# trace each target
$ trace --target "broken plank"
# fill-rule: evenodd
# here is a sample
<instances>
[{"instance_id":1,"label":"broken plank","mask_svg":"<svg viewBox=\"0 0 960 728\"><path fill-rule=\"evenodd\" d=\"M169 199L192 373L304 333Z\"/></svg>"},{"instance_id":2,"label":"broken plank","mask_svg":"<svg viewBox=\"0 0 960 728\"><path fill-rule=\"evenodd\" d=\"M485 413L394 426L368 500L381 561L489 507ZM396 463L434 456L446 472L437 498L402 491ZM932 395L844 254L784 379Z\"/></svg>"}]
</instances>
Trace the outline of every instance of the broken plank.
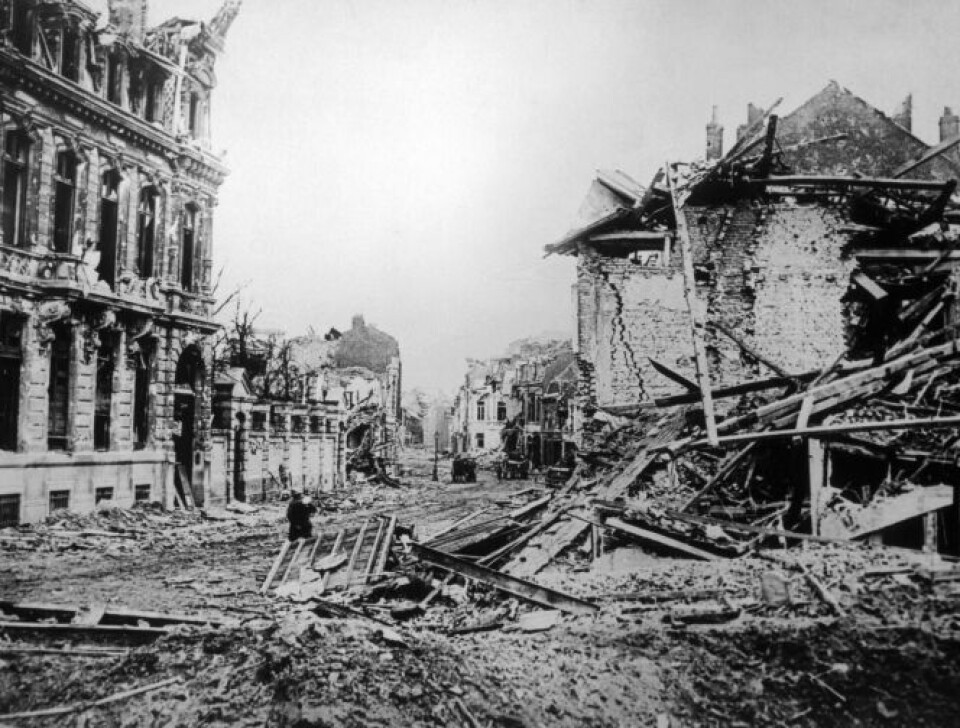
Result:
<instances>
[{"instance_id":1,"label":"broken plank","mask_svg":"<svg viewBox=\"0 0 960 728\"><path fill-rule=\"evenodd\" d=\"M712 398L719 399L776 388L791 386L798 382L808 382L814 380L820 373L820 370L784 377L775 377L712 389ZM666 407L687 404L693 404L699 401L699 393L689 393L658 398L654 400L656 407Z\"/></svg>"},{"instance_id":2,"label":"broken plank","mask_svg":"<svg viewBox=\"0 0 960 728\"><path fill-rule=\"evenodd\" d=\"M830 592L801 562L797 564L803 573L807 581L822 600L829 605L838 616L846 616L846 612L840 605Z\"/></svg>"},{"instance_id":3,"label":"broken plank","mask_svg":"<svg viewBox=\"0 0 960 728\"><path fill-rule=\"evenodd\" d=\"M496 562L500 558L518 548L535 536L551 527L566 511L566 509L561 509L538 524L533 526L521 536L493 552L481 558L478 562L482 565L490 565Z\"/></svg>"},{"instance_id":4,"label":"broken plank","mask_svg":"<svg viewBox=\"0 0 960 728\"><path fill-rule=\"evenodd\" d=\"M352 577L356 567L356 561L361 550L368 526L370 520L364 520L356 537L356 540L348 563L344 581L344 588L349 588Z\"/></svg>"},{"instance_id":5,"label":"broken plank","mask_svg":"<svg viewBox=\"0 0 960 728\"><path fill-rule=\"evenodd\" d=\"M695 524L718 526L722 529L758 535L762 537L775 537L834 544L840 540L803 533L799 533L782 529L744 524L707 516L702 516L680 512L675 510L666 510L664 514L668 517Z\"/></svg>"},{"instance_id":6,"label":"broken plank","mask_svg":"<svg viewBox=\"0 0 960 728\"><path fill-rule=\"evenodd\" d=\"M87 636L101 638L131 638L137 641L148 642L170 633L162 628L103 625L89 626L53 623L19 622L1 621L0 626L0 633L43 633L56 636Z\"/></svg>"},{"instance_id":7,"label":"broken plank","mask_svg":"<svg viewBox=\"0 0 960 728\"><path fill-rule=\"evenodd\" d=\"M559 609L569 613L581 615L591 615L599 611L596 605L560 592L510 576L501 572L460 559L451 555L408 540L407 545L420 560L459 574L463 576L489 585L499 590L543 606Z\"/></svg>"},{"instance_id":8,"label":"broken plank","mask_svg":"<svg viewBox=\"0 0 960 728\"><path fill-rule=\"evenodd\" d=\"M304 547L305 541L303 538L297 539L297 546L286 568L278 586L282 586L286 581L290 574L300 554Z\"/></svg>"},{"instance_id":9,"label":"broken plank","mask_svg":"<svg viewBox=\"0 0 960 728\"><path fill-rule=\"evenodd\" d=\"M679 540L632 525L616 518L610 518L602 526L620 532L633 537L642 542L659 546L702 560L720 560L725 558L685 543Z\"/></svg>"},{"instance_id":10,"label":"broken plank","mask_svg":"<svg viewBox=\"0 0 960 728\"><path fill-rule=\"evenodd\" d=\"M342 528L338 533L327 559L337 555L344 539L345 532ZM323 593L326 589L331 578L332 570L328 570L322 577L320 592Z\"/></svg>"},{"instance_id":11,"label":"broken plank","mask_svg":"<svg viewBox=\"0 0 960 728\"><path fill-rule=\"evenodd\" d=\"M155 683L126 691L93 701L86 701L58 707L0 715L0 720L5 720L68 715L72 713L86 711L93 707L97 707L128 699L134 696L161 689L182 682L182 677L174 677Z\"/></svg>"},{"instance_id":12,"label":"broken plank","mask_svg":"<svg viewBox=\"0 0 960 728\"><path fill-rule=\"evenodd\" d=\"M274 579L290 546L290 541L288 540L283 542L283 544L266 577L259 591L261 594L265 594L268 590Z\"/></svg>"},{"instance_id":13,"label":"broken plank","mask_svg":"<svg viewBox=\"0 0 960 728\"><path fill-rule=\"evenodd\" d=\"M675 217L678 237L680 243L685 297L692 324L690 331L695 355L694 359L699 387L701 395L708 441L715 443L717 436L716 417L712 397L712 390L705 347L701 333L704 329L704 322L700 302L697 297L693 261L693 252L685 215L670 164L666 163L665 169Z\"/></svg>"},{"instance_id":14,"label":"broken plank","mask_svg":"<svg viewBox=\"0 0 960 728\"><path fill-rule=\"evenodd\" d=\"M379 552L381 546L381 542L387 522L384 518L380 518L379 524L377 530L363 574L362 579L362 583L366 584L369 580L373 571Z\"/></svg>"},{"instance_id":15,"label":"broken plank","mask_svg":"<svg viewBox=\"0 0 960 728\"><path fill-rule=\"evenodd\" d=\"M699 491L695 494L685 503L681 506L680 511L687 511L700 500L711 492L732 474L741 463L753 452L755 445L751 444L743 448L725 461L721 466L716 475Z\"/></svg>"},{"instance_id":16,"label":"broken plank","mask_svg":"<svg viewBox=\"0 0 960 728\"><path fill-rule=\"evenodd\" d=\"M758 432L735 435L719 436L719 444L727 444L746 443L769 440L789 438L796 436L816 436L820 437L854 432L951 427L960 426L960 415L951 417L908 419L860 422L815 426L798 429ZM707 439L691 442L693 447L711 444Z\"/></svg>"},{"instance_id":17,"label":"broken plank","mask_svg":"<svg viewBox=\"0 0 960 728\"><path fill-rule=\"evenodd\" d=\"M735 343L747 356L764 365L780 377L786 378L789 377L788 373L781 367L777 365L759 353L727 328L716 322L709 322L708 327L712 328L721 333Z\"/></svg>"},{"instance_id":18,"label":"broken plank","mask_svg":"<svg viewBox=\"0 0 960 728\"><path fill-rule=\"evenodd\" d=\"M657 372L674 382L682 386L689 391L698 392L700 387L697 384L652 358L648 356L648 360Z\"/></svg>"},{"instance_id":19,"label":"broken plank","mask_svg":"<svg viewBox=\"0 0 960 728\"><path fill-rule=\"evenodd\" d=\"M889 189L942 191L947 183L937 181L894 178L877 178L846 176L805 175L784 175L748 180L749 184L754 186L847 187L885 188Z\"/></svg>"},{"instance_id":20,"label":"broken plank","mask_svg":"<svg viewBox=\"0 0 960 728\"><path fill-rule=\"evenodd\" d=\"M388 523L386 532L380 554L375 567L375 573L381 574L385 571L387 560L392 549L397 520L397 516L391 516Z\"/></svg>"}]
</instances>

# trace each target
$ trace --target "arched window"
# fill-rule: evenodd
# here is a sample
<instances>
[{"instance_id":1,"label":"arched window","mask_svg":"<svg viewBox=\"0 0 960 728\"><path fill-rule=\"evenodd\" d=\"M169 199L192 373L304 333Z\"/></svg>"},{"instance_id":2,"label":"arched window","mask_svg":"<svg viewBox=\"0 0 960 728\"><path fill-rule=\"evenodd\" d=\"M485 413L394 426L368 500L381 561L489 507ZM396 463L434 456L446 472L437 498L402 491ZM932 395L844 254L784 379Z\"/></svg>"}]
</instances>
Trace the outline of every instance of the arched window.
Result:
<instances>
[{"instance_id":1,"label":"arched window","mask_svg":"<svg viewBox=\"0 0 960 728\"><path fill-rule=\"evenodd\" d=\"M116 272L118 228L118 209L120 174L113 169L101 175L100 198L99 243L100 260L97 269L98 276L113 289L116 279Z\"/></svg>"},{"instance_id":2,"label":"arched window","mask_svg":"<svg viewBox=\"0 0 960 728\"><path fill-rule=\"evenodd\" d=\"M72 151L62 151L57 154L56 161L56 169L54 175L54 223L53 246L54 250L59 253L67 253L71 251L76 184L76 157Z\"/></svg>"},{"instance_id":3,"label":"arched window","mask_svg":"<svg viewBox=\"0 0 960 728\"><path fill-rule=\"evenodd\" d=\"M8 245L22 245L26 243L25 222L27 179L30 145L30 139L24 132L9 129L6 134L3 159L4 167L3 206L2 212L3 222L4 243Z\"/></svg>"},{"instance_id":4,"label":"arched window","mask_svg":"<svg viewBox=\"0 0 960 728\"><path fill-rule=\"evenodd\" d=\"M138 206L138 268L141 278L148 278L154 275L154 256L156 229L158 192L155 187L147 187L141 190Z\"/></svg>"},{"instance_id":5,"label":"arched window","mask_svg":"<svg viewBox=\"0 0 960 728\"><path fill-rule=\"evenodd\" d=\"M198 229L199 210L194 204L188 204L184 209L182 229L181 264L181 272L180 279L181 287L186 291L194 291L195 258Z\"/></svg>"}]
</instances>

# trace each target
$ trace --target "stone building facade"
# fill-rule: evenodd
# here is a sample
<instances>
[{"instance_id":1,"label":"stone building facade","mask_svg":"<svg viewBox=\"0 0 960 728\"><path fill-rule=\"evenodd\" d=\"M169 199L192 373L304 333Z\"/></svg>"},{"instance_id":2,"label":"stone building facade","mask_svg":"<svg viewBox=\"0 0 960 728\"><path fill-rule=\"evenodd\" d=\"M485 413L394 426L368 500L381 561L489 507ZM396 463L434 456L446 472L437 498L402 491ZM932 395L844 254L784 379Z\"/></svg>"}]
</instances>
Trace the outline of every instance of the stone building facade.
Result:
<instances>
[{"instance_id":1,"label":"stone building facade","mask_svg":"<svg viewBox=\"0 0 960 728\"><path fill-rule=\"evenodd\" d=\"M209 490L210 394L211 276L212 228L218 189L228 171L210 149L209 102L216 80L213 68L239 4L231 0L207 24L177 19L146 29L146 1L112 1L106 20L76 1L6 0L0 4L0 127L2 142L0 253L0 448L0 525L39 520L55 508L88 509L104 498L125 506L141 500L172 501L175 492L201 503L224 496Z\"/></svg>"}]
</instances>

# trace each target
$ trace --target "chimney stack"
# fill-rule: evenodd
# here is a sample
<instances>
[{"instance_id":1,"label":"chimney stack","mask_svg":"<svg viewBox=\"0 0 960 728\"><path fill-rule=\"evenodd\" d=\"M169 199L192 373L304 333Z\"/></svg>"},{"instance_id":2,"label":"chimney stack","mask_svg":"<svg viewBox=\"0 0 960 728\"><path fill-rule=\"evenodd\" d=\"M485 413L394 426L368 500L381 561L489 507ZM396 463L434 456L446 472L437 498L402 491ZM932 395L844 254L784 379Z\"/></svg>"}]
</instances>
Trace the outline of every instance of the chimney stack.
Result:
<instances>
[{"instance_id":1,"label":"chimney stack","mask_svg":"<svg viewBox=\"0 0 960 728\"><path fill-rule=\"evenodd\" d=\"M740 141L746 132L746 131L753 123L762 118L763 114L763 109L749 102L747 111L748 111L746 124L739 125L737 129L737 141Z\"/></svg>"},{"instance_id":2,"label":"chimney stack","mask_svg":"<svg viewBox=\"0 0 960 728\"><path fill-rule=\"evenodd\" d=\"M960 116L954 114L950 107L944 107L944 112L939 121L940 140L941 142L960 135Z\"/></svg>"},{"instance_id":3,"label":"chimney stack","mask_svg":"<svg viewBox=\"0 0 960 728\"><path fill-rule=\"evenodd\" d=\"M136 42L142 42L146 30L148 7L148 0L108 0L109 14L109 21L117 30L119 34L123 35Z\"/></svg>"},{"instance_id":4,"label":"chimney stack","mask_svg":"<svg viewBox=\"0 0 960 728\"><path fill-rule=\"evenodd\" d=\"M912 132L912 94L909 94L904 100L898 113L893 116L894 121L908 132Z\"/></svg>"},{"instance_id":5,"label":"chimney stack","mask_svg":"<svg viewBox=\"0 0 960 728\"><path fill-rule=\"evenodd\" d=\"M712 119L706 126L706 161L720 159L723 155L723 128L717 121L717 106L712 106Z\"/></svg>"}]
</instances>

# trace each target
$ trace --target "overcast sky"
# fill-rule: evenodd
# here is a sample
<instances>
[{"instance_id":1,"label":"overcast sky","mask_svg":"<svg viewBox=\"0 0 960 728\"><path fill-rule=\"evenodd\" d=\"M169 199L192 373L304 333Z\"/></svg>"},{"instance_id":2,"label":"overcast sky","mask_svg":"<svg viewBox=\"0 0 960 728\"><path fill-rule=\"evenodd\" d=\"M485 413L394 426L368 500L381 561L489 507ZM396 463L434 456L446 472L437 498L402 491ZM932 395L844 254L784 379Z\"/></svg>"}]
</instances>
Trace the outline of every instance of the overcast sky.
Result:
<instances>
[{"instance_id":1,"label":"overcast sky","mask_svg":"<svg viewBox=\"0 0 960 728\"><path fill-rule=\"evenodd\" d=\"M717 104L728 148L750 101L765 107L780 95L787 113L833 79L888 113L911 91L914 95L914 132L927 142L937 142L937 119L945 105L960 108L960 2L883 0L798 2L715 0L245 0L217 69L219 84L212 103L215 146L225 148L232 173L223 186L215 223L214 262L226 265L227 291L238 281L253 279L246 296L265 310L260 323L294 334L348 325L354 312L399 338L406 386L452 391L463 378L466 357L482 358L500 353L509 341L546 330L573 332L573 258L542 258L542 247L566 233L597 168L620 168L645 184L662 161L703 156L705 124ZM173 16L210 18L219 0L152 0L151 23Z\"/></svg>"}]
</instances>

